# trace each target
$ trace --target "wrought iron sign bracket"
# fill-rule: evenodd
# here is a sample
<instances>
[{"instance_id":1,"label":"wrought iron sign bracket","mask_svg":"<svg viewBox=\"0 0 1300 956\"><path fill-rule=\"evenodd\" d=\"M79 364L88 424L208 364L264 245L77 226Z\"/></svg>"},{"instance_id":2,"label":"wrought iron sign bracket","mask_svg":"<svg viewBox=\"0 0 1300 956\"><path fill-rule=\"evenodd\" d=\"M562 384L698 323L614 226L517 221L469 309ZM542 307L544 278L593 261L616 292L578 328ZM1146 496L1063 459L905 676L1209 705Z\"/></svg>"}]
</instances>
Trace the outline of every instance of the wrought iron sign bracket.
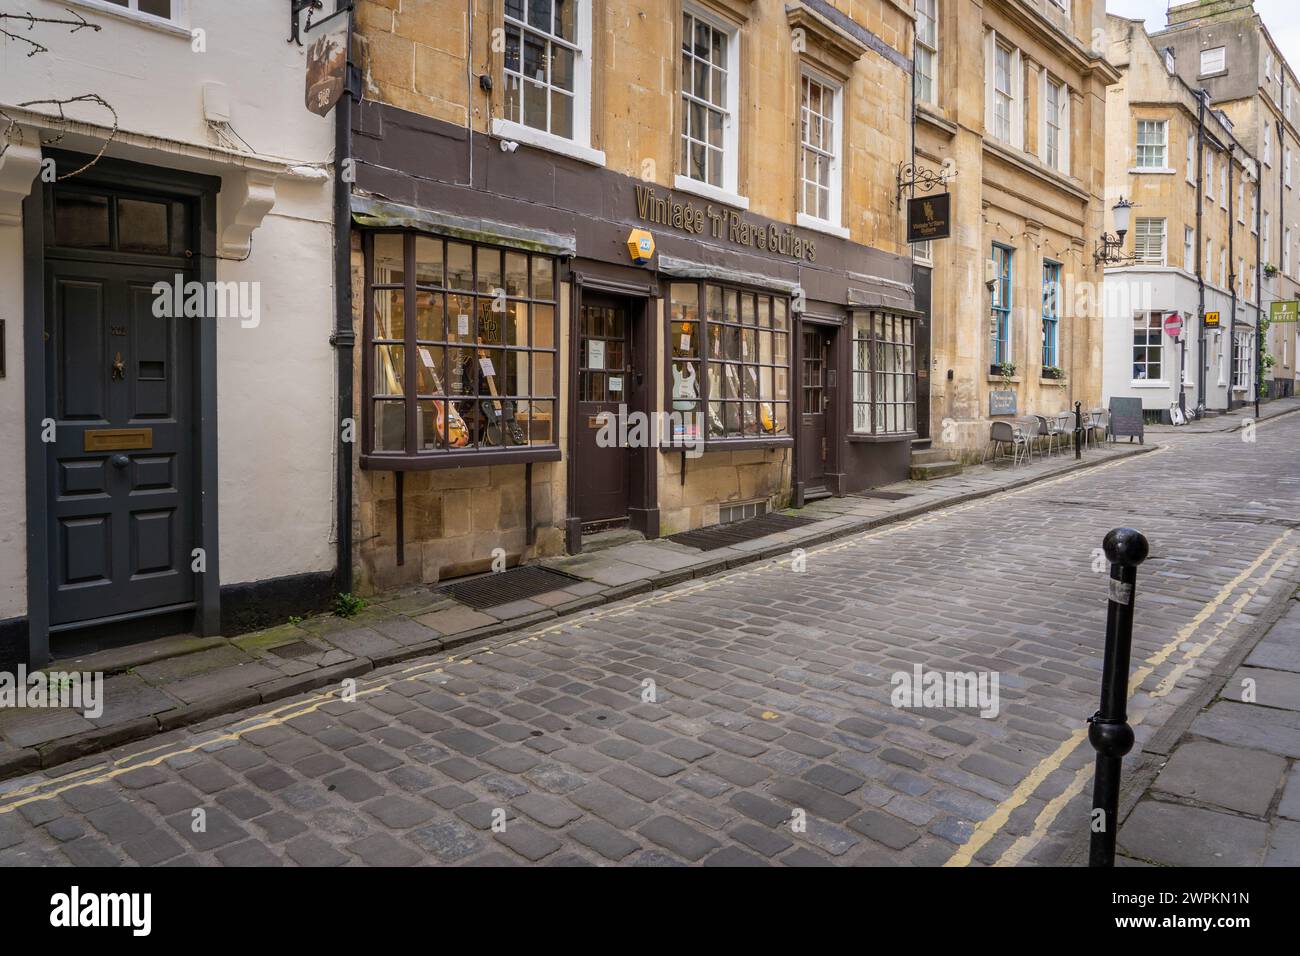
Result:
<instances>
[{"instance_id":1,"label":"wrought iron sign bracket","mask_svg":"<svg viewBox=\"0 0 1300 956\"><path fill-rule=\"evenodd\" d=\"M291 34L287 41L302 46L300 20L300 16L303 10L309 11L305 29L310 31L312 24L311 19L312 11L323 9L323 0L291 0Z\"/></svg>"},{"instance_id":2,"label":"wrought iron sign bracket","mask_svg":"<svg viewBox=\"0 0 1300 956\"><path fill-rule=\"evenodd\" d=\"M901 205L901 200L904 190L909 188L926 192L941 187L946 189L948 182L956 176L956 172L950 172L946 166L941 172L934 172L924 166L911 162L900 162L897 174L897 187L896 204Z\"/></svg>"}]
</instances>

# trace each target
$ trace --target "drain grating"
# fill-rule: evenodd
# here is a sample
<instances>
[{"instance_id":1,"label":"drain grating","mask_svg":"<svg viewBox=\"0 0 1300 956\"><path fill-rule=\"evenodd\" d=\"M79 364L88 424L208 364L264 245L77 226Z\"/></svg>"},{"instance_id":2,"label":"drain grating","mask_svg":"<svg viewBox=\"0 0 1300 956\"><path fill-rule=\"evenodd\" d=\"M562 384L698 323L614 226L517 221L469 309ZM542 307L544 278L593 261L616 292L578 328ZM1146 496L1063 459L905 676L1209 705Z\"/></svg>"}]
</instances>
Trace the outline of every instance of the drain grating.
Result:
<instances>
[{"instance_id":1,"label":"drain grating","mask_svg":"<svg viewBox=\"0 0 1300 956\"><path fill-rule=\"evenodd\" d=\"M486 609L563 588L581 580L547 568L535 566L523 566L496 573L491 573L453 583L438 589L454 598L459 602L476 609Z\"/></svg>"},{"instance_id":2,"label":"drain grating","mask_svg":"<svg viewBox=\"0 0 1300 956\"><path fill-rule=\"evenodd\" d=\"M270 653L283 659L293 659L305 657L314 654L321 653L321 649L305 641L294 641L289 643L276 646L270 649Z\"/></svg>"},{"instance_id":3,"label":"drain grating","mask_svg":"<svg viewBox=\"0 0 1300 956\"><path fill-rule=\"evenodd\" d=\"M855 494L856 497L894 501L905 499L913 496L908 493L891 492L883 491L864 491Z\"/></svg>"},{"instance_id":4,"label":"drain grating","mask_svg":"<svg viewBox=\"0 0 1300 956\"><path fill-rule=\"evenodd\" d=\"M819 519L781 514L768 514L746 520L711 526L670 536L667 540L706 551L710 551L810 524Z\"/></svg>"}]
</instances>

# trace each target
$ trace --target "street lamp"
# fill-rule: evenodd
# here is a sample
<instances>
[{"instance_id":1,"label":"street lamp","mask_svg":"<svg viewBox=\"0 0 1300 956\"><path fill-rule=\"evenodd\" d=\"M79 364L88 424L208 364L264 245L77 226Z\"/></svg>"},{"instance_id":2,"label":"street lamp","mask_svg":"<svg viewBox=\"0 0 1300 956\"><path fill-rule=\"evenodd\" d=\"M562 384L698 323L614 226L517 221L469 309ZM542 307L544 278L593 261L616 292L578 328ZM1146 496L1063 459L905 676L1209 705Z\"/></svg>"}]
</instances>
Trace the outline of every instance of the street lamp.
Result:
<instances>
[{"instance_id":1,"label":"street lamp","mask_svg":"<svg viewBox=\"0 0 1300 956\"><path fill-rule=\"evenodd\" d=\"M1135 261L1135 256L1126 257L1122 253L1124 239L1129 229L1131 210L1134 204L1121 196L1112 209L1116 232L1114 236L1103 231L1099 241L1094 250L1094 265L1125 264Z\"/></svg>"}]
</instances>

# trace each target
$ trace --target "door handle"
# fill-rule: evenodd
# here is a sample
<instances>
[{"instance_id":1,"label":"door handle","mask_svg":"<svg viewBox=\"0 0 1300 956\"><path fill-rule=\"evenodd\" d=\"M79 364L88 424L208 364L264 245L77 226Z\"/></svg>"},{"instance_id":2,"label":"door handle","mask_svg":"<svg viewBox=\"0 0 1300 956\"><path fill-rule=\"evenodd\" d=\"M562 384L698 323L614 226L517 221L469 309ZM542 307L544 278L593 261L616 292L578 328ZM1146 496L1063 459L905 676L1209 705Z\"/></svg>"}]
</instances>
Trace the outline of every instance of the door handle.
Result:
<instances>
[{"instance_id":1,"label":"door handle","mask_svg":"<svg viewBox=\"0 0 1300 956\"><path fill-rule=\"evenodd\" d=\"M120 351L118 351L113 362L111 372L111 378L114 380L123 380L125 377L125 371L126 367Z\"/></svg>"},{"instance_id":2,"label":"door handle","mask_svg":"<svg viewBox=\"0 0 1300 956\"><path fill-rule=\"evenodd\" d=\"M127 455L119 453L120 454L113 455L110 460L112 465L118 469L123 469L127 467L130 461Z\"/></svg>"}]
</instances>

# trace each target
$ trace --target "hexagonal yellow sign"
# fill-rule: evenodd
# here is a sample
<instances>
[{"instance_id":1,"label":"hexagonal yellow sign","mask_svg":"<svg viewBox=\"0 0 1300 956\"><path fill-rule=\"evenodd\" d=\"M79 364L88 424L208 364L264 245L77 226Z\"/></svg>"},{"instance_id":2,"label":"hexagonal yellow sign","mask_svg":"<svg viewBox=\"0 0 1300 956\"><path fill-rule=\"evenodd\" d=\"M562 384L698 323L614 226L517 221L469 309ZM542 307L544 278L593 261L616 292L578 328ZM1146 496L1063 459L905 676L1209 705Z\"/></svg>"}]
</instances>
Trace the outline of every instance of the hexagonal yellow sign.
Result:
<instances>
[{"instance_id":1,"label":"hexagonal yellow sign","mask_svg":"<svg viewBox=\"0 0 1300 956\"><path fill-rule=\"evenodd\" d=\"M655 251L655 243L653 235L649 231L637 228L630 231L627 241L627 247L632 260L636 265L645 264L651 260Z\"/></svg>"}]
</instances>

